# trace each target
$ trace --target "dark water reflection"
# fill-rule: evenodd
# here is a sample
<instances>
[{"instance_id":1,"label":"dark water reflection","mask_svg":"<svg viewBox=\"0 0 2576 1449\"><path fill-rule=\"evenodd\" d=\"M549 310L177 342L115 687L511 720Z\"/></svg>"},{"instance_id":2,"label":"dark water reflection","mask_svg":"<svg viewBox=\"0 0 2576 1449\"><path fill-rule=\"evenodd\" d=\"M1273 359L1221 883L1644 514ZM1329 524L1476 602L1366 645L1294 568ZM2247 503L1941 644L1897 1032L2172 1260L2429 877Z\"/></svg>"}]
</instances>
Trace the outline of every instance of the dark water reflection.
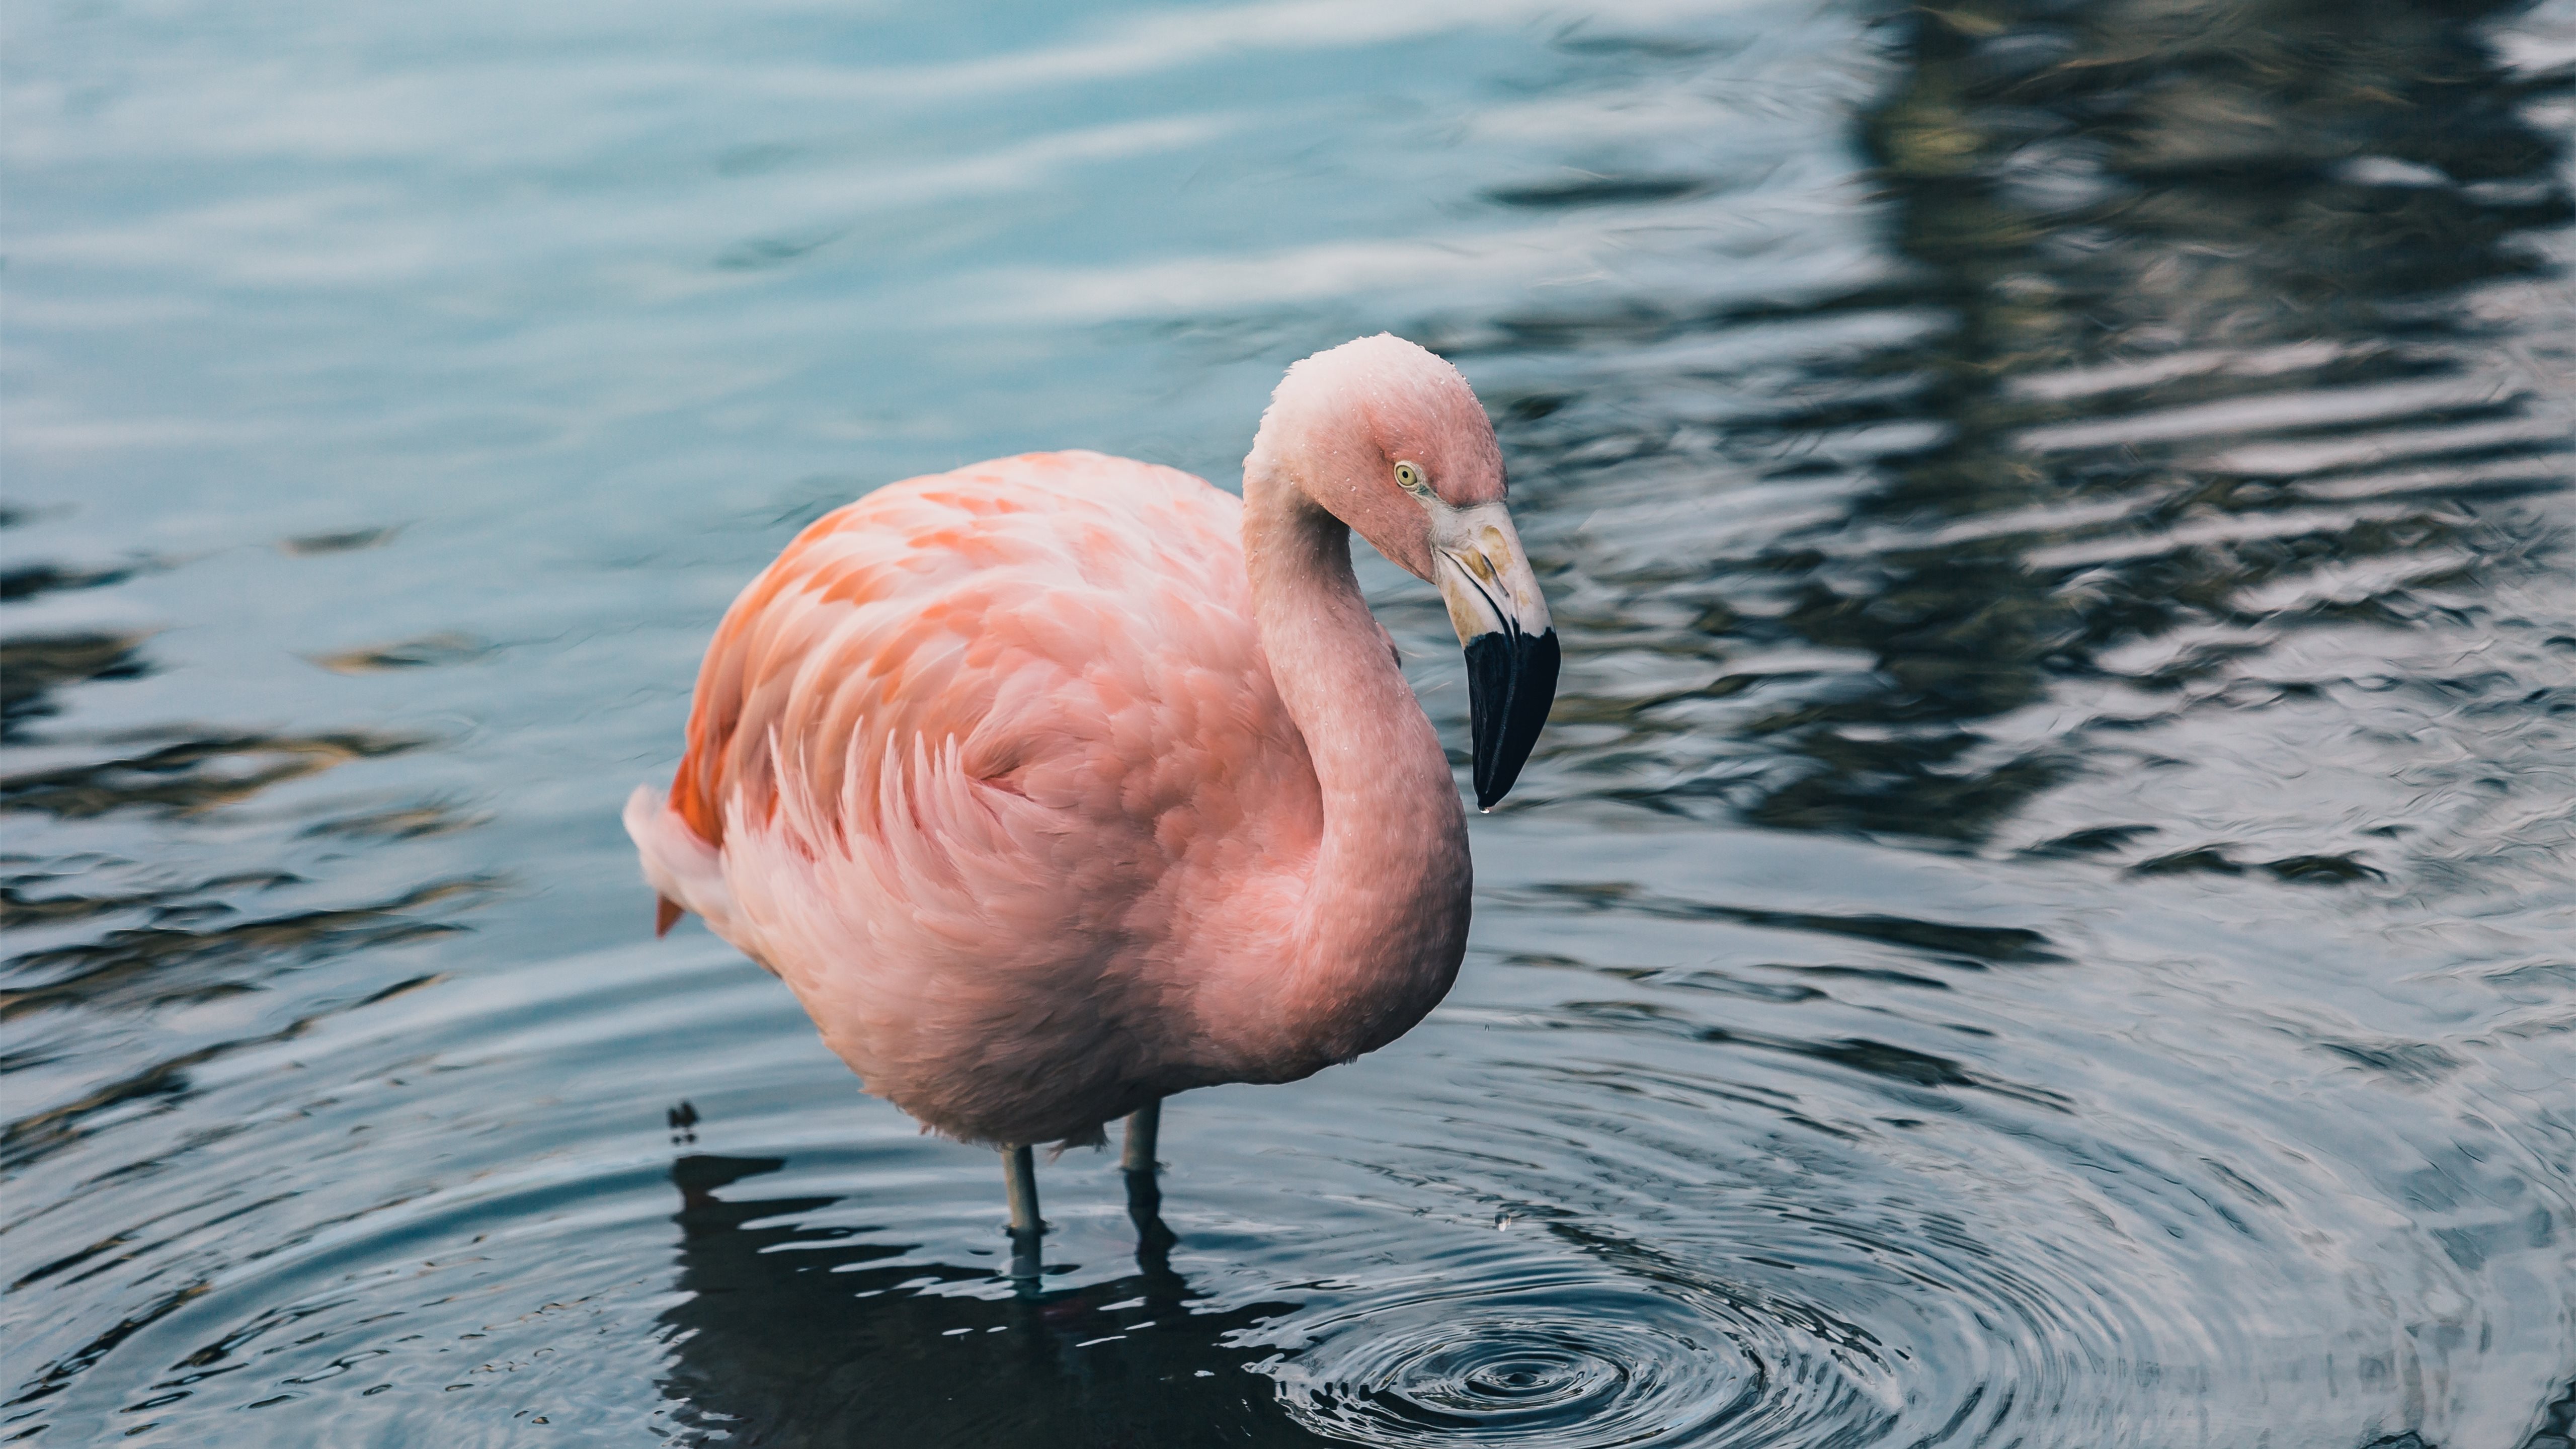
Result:
<instances>
[{"instance_id":1,"label":"dark water reflection","mask_svg":"<svg viewBox=\"0 0 2576 1449\"><path fill-rule=\"evenodd\" d=\"M462 1444L653 1438L703 1444L2231 1445L2563 1449L2576 1429L2576 513L2576 15L2566 5L1979 3L1931 8L1265 6L1084 16L463 12L426 27L358 15L29 10L7 45L9 507L0 536L0 1090L1 1442ZM1013 1291L995 1165L859 1097L773 982L694 931L654 945L615 803L669 763L697 651L728 596L804 519L879 480L1033 446L1096 445L1231 477L1262 394L1288 359L1386 325L1442 346L1493 405L1568 650L1558 714L1509 809L1478 821L1479 921L1457 996L1402 1046L1291 1089L1194 1093L1168 1114L1160 1222L1088 1154L1047 1167L1048 1276ZM1450 739L1465 715L1438 603L1374 562L1364 576Z\"/></svg>"},{"instance_id":2,"label":"dark water reflection","mask_svg":"<svg viewBox=\"0 0 2576 1449\"><path fill-rule=\"evenodd\" d=\"M1592 354L1849 314L1915 322L1888 346L1827 352L1766 383L1785 406L1711 426L1701 392L1744 387L1741 375L1684 372L1520 399L1514 453L1551 480L1715 457L1832 499L1831 510L1683 578L1661 554L1644 571L1577 553L1586 582L1608 587L1612 638L1645 599L1702 612L1662 647L1796 656L1787 670L1723 668L1703 686L1631 702L1612 717L1638 747L1681 751L1650 788L1612 792L1659 810L1703 799L1768 825L1982 841L2099 755L2138 753L2129 736L2190 713L2259 709L2332 687L2328 680L2262 680L2261 657L2311 630L2442 628L2553 564L2562 516L2516 502L2569 479L2563 358L2530 359L2523 319L2476 315L2456 305L2463 288L2553 271L2527 233L2568 223L2567 137L2526 122L2516 104L2567 79L2507 80L2471 15L2412 6L2103 6L1931 9L1901 18L1901 79L1858 120L1900 274L1839 296L1679 315L1645 297L1617 297L1596 311L1509 316L1460 341L1457 352ZM2547 639L2530 637L2520 661L2481 680L2513 709L2553 672ZM2267 863L2287 877L2326 881L2370 872L2342 850ZM2156 848L2143 824L2095 827L2055 849ZM2075 713L2042 734L2014 722L2051 706Z\"/></svg>"},{"instance_id":3,"label":"dark water reflection","mask_svg":"<svg viewBox=\"0 0 2576 1449\"><path fill-rule=\"evenodd\" d=\"M885 1442L1051 1442L1138 1446L1312 1442L1279 1421L1268 1383L1252 1374L1229 1338L1295 1306L1271 1302L1194 1316L1190 1286L1171 1269L1160 1223L1148 1215L1134 1273L1060 1291L995 1292L990 1267L926 1270L918 1264L878 1266L918 1245L882 1242L888 1224L807 1228L797 1218L834 1204L828 1197L718 1197L717 1191L784 1166L781 1160L688 1155L674 1162L671 1179L680 1192L681 1267L677 1288L690 1296L664 1314L677 1353L664 1386L690 1428L763 1445L847 1444L863 1431ZM1087 1351L1121 1344L1115 1355Z\"/></svg>"}]
</instances>

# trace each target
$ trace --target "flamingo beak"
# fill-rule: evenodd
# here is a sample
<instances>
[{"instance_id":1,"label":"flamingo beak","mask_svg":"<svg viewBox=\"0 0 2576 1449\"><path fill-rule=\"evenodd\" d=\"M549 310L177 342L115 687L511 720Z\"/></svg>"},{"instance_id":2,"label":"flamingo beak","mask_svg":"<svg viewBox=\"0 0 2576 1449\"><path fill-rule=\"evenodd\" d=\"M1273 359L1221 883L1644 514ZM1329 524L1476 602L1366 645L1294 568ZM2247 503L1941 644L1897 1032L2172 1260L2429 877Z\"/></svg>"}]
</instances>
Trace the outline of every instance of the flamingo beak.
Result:
<instances>
[{"instance_id":1,"label":"flamingo beak","mask_svg":"<svg viewBox=\"0 0 2576 1449\"><path fill-rule=\"evenodd\" d=\"M1546 602L1503 505L1492 503L1454 511L1435 523L1436 578L1465 652L1469 677L1473 779L1480 810L1489 810L1508 793L1542 731L1553 700L1561 653Z\"/></svg>"}]
</instances>

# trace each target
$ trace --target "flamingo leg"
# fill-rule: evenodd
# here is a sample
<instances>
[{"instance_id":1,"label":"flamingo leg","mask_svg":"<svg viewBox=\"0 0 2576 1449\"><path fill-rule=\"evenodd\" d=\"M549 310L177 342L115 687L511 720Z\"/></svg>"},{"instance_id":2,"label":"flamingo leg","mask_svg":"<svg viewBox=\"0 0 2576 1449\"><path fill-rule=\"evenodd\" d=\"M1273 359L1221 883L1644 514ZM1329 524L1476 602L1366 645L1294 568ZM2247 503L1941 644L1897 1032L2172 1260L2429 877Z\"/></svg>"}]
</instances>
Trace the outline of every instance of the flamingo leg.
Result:
<instances>
[{"instance_id":1,"label":"flamingo leg","mask_svg":"<svg viewBox=\"0 0 2576 1449\"><path fill-rule=\"evenodd\" d=\"M1155 1153L1159 1122L1159 1101L1136 1112L1128 1118L1121 1166L1127 1189L1129 1214L1138 1234L1137 1260L1142 1274L1157 1283L1169 1277L1169 1251L1178 1239L1159 1218L1160 1194Z\"/></svg>"},{"instance_id":2,"label":"flamingo leg","mask_svg":"<svg viewBox=\"0 0 2576 1449\"><path fill-rule=\"evenodd\" d=\"M1040 1215L1035 1179L1032 1147L1023 1145L1002 1149L1010 1215L1009 1233L1013 1246L1012 1278L1032 1281L1039 1276L1041 1243L1045 1225Z\"/></svg>"},{"instance_id":3,"label":"flamingo leg","mask_svg":"<svg viewBox=\"0 0 2576 1449\"><path fill-rule=\"evenodd\" d=\"M1157 1170L1156 1152L1159 1126L1160 1104L1158 1100L1131 1114L1126 1121L1121 1164L1122 1170L1130 1174L1143 1173L1151 1177Z\"/></svg>"}]
</instances>

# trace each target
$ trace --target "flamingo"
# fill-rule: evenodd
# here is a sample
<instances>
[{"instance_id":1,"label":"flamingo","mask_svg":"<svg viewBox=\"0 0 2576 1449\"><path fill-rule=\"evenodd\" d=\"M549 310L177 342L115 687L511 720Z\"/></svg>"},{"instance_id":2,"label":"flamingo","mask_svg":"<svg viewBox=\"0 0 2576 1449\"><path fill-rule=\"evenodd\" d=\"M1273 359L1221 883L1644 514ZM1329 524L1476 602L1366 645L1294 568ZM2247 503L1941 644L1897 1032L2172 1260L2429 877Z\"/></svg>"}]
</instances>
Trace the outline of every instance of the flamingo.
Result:
<instances>
[{"instance_id":1,"label":"flamingo","mask_svg":"<svg viewBox=\"0 0 2576 1449\"><path fill-rule=\"evenodd\" d=\"M1440 590L1467 657L1474 794L1487 810L1513 785L1551 705L1560 652L1547 606L1507 510L1501 449L1480 403L1454 367L1415 344L1381 333L1320 352L1289 367L1262 416L1237 498L1173 468L1082 451L1020 455L886 485L807 526L729 608L700 666L682 761L666 794L639 786L623 815L658 903L657 935L686 911L786 983L860 1084L942 1135L1003 1149L1013 1239L1033 1255L1038 1219L1032 1145L1104 1143L1107 1122L1127 1119L1123 1168L1150 1191L1161 1100L1194 1086L1291 1082L1395 1041L1444 997L1464 954L1472 880L1465 816L1447 757L1355 580L1349 533Z\"/></svg>"}]
</instances>

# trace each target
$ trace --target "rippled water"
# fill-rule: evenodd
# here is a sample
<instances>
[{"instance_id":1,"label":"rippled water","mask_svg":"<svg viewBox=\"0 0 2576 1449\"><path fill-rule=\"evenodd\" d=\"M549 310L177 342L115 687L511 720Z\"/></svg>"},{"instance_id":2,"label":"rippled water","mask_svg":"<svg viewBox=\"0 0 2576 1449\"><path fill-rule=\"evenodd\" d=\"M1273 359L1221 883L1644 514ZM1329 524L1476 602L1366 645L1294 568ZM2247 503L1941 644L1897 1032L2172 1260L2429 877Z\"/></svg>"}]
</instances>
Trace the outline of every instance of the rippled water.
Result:
<instances>
[{"instance_id":1,"label":"rippled water","mask_svg":"<svg viewBox=\"0 0 2576 1449\"><path fill-rule=\"evenodd\" d=\"M2332 1446L2565 1449L2576 1432L2576 945L2576 8L2193 0L1870 5L1279 0L1195 8L257 7L39 0L10 11L5 46L5 947L0 977L0 1440L200 1445L481 1443ZM933 1141L856 1089L776 983L692 926L658 944L616 807L672 764L696 657L725 601L804 519L880 481L1035 446L1093 445L1233 479L1262 397L1287 360L1386 327L1453 355L1494 408L1567 648L1556 722L1508 807L1478 820L1475 943L1451 1001L1399 1046L1294 1087L1194 1092L1165 1115L1162 1225L1139 1236L1111 1157L1074 1152L1046 1169L1047 1289L1013 1295L992 1154ZM1448 739L1464 741L1464 689L1436 597L1371 558L1363 574Z\"/></svg>"}]
</instances>

